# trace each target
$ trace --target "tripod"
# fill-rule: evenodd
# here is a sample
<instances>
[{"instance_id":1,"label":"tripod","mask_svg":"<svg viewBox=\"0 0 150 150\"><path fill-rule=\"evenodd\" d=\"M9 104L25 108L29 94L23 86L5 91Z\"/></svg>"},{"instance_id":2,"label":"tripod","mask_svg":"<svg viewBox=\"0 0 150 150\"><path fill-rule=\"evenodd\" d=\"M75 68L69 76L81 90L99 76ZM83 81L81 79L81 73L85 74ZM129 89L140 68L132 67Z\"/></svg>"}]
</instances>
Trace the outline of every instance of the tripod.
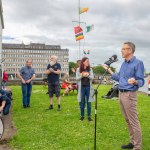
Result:
<instances>
[{"instance_id":1,"label":"tripod","mask_svg":"<svg viewBox=\"0 0 150 150\"><path fill-rule=\"evenodd\" d=\"M95 122L94 135L94 150L96 150L96 142L97 138L96 140L97 136L96 132L97 128L97 105L98 91L100 84L101 86L102 81L108 70L105 70L105 71L101 78L100 82L96 88L95 90L94 88L94 92L93 97L95 94Z\"/></svg>"}]
</instances>

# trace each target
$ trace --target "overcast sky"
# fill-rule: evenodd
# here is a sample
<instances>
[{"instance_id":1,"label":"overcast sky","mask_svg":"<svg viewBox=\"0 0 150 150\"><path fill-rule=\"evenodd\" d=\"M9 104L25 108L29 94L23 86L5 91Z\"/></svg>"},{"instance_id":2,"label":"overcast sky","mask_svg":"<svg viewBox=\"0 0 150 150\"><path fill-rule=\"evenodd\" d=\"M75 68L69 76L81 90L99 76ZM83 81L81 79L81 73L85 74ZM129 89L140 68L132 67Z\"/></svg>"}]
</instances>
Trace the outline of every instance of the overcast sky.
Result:
<instances>
[{"instance_id":1,"label":"overcast sky","mask_svg":"<svg viewBox=\"0 0 150 150\"><path fill-rule=\"evenodd\" d=\"M81 20L88 25L94 24L94 30L87 34L85 34L85 40L81 40L81 55L83 50L90 50L90 55L87 55L90 59L92 65L101 64L114 54L118 54L119 61L113 64L113 66L118 68L123 60L120 52L123 42L128 41L134 42L137 48L135 54L139 59L143 60L146 70L150 73L150 0L85 0L81 0L81 7L89 7L89 11L81 15ZM8 43L8 42L15 43L23 43L28 44L31 42L36 42L48 44L50 45L53 44L57 45L58 43L63 48L69 48L69 61L76 61L78 58L78 42L75 41L73 26L77 25L71 21L78 20L78 0L3 0L3 6L4 20L5 28L3 32L3 42ZM85 24L82 24L83 29L85 29Z\"/></svg>"}]
</instances>

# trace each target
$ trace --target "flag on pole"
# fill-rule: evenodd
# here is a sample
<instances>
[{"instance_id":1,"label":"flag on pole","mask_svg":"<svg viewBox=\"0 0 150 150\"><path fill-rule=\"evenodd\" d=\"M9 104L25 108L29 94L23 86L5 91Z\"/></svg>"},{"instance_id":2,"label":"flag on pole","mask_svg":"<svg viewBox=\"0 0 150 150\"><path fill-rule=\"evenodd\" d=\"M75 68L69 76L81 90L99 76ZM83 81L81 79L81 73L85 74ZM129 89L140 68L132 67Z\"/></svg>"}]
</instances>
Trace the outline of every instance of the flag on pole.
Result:
<instances>
[{"instance_id":1,"label":"flag on pole","mask_svg":"<svg viewBox=\"0 0 150 150\"><path fill-rule=\"evenodd\" d=\"M87 31L86 30L87 33L93 30L94 30L94 25L91 25L86 27Z\"/></svg>"},{"instance_id":2,"label":"flag on pole","mask_svg":"<svg viewBox=\"0 0 150 150\"><path fill-rule=\"evenodd\" d=\"M84 39L83 33L80 33L75 35L76 39L76 41L78 41L82 39Z\"/></svg>"},{"instance_id":3,"label":"flag on pole","mask_svg":"<svg viewBox=\"0 0 150 150\"><path fill-rule=\"evenodd\" d=\"M80 8L79 13L80 14L81 14L88 11L90 9L88 8Z\"/></svg>"},{"instance_id":4,"label":"flag on pole","mask_svg":"<svg viewBox=\"0 0 150 150\"><path fill-rule=\"evenodd\" d=\"M76 26L75 28L74 26L74 29L76 41L78 41L82 39L84 39L83 30L80 26Z\"/></svg>"},{"instance_id":5,"label":"flag on pole","mask_svg":"<svg viewBox=\"0 0 150 150\"><path fill-rule=\"evenodd\" d=\"M86 53L84 49L83 51L86 56Z\"/></svg>"},{"instance_id":6,"label":"flag on pole","mask_svg":"<svg viewBox=\"0 0 150 150\"><path fill-rule=\"evenodd\" d=\"M85 55L89 55L90 54L90 50L83 50L83 51Z\"/></svg>"}]
</instances>

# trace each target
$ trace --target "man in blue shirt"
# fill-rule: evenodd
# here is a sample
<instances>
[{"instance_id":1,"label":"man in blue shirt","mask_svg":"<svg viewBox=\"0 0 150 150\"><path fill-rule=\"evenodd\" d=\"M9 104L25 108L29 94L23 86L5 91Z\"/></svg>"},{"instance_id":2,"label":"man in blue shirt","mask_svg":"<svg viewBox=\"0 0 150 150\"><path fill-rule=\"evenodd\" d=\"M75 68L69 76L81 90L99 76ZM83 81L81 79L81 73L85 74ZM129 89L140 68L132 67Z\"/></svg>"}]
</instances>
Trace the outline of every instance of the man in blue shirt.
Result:
<instances>
[{"instance_id":1,"label":"man in blue shirt","mask_svg":"<svg viewBox=\"0 0 150 150\"><path fill-rule=\"evenodd\" d=\"M121 146L122 149L126 149L141 150L142 148L142 134L140 124L138 117L137 110L137 90L144 85L144 67L143 62L137 59L134 55L135 49L135 45L131 42L125 42L123 45L121 52L122 53L122 57L126 59L125 60L122 65L120 69L119 73L113 73L111 69L106 66L102 66L112 75L112 79L118 81L119 83L119 95L120 103L122 110L124 116L127 123L130 137L130 143L126 145Z\"/></svg>"},{"instance_id":2,"label":"man in blue shirt","mask_svg":"<svg viewBox=\"0 0 150 150\"><path fill-rule=\"evenodd\" d=\"M23 103L23 107L25 108L30 107L30 99L32 88L32 80L35 79L35 72L33 68L32 67L32 59L28 59L26 62L26 66L22 67L18 74L17 75L20 80L21 78L22 87Z\"/></svg>"},{"instance_id":3,"label":"man in blue shirt","mask_svg":"<svg viewBox=\"0 0 150 150\"><path fill-rule=\"evenodd\" d=\"M61 109L60 104L60 87L59 78L61 71L61 66L57 61L57 56L53 55L50 58L50 64L48 64L46 72L45 72L48 76L48 88L50 100L50 104L49 109L53 109L53 95L55 94L57 98L58 104L58 111L62 110Z\"/></svg>"}]
</instances>

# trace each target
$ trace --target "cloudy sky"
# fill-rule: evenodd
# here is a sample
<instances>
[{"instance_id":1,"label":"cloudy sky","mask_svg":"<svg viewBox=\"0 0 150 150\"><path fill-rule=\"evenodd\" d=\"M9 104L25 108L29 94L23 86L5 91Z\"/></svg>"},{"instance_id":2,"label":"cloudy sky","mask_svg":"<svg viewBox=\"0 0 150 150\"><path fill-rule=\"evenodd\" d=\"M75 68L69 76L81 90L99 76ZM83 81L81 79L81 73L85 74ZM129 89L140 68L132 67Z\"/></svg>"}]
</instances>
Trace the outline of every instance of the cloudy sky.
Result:
<instances>
[{"instance_id":1,"label":"cloudy sky","mask_svg":"<svg viewBox=\"0 0 150 150\"><path fill-rule=\"evenodd\" d=\"M127 41L131 41L135 43L137 48L135 55L144 62L145 66L147 72L150 72L150 0L85 0L81 0L81 7L89 7L89 12L81 15L81 20L88 25L94 24L94 30L87 34L85 34L85 40L81 40L81 56L82 54L82 50L90 50L90 55L87 55L90 59L92 65L101 64L114 54L118 54L119 61L113 64L113 66L118 68L123 60L120 52L123 42ZM79 55L78 50L78 43L75 41L73 27L77 24L71 22L77 20L78 20L78 0L3 0L3 8L5 28L3 32L3 42L8 43L8 42L15 43L23 43L28 44L31 42L36 42L48 44L59 44L63 48L68 48L70 56L69 57L70 61L76 61ZM82 24L83 29L85 29L85 24Z\"/></svg>"}]
</instances>

